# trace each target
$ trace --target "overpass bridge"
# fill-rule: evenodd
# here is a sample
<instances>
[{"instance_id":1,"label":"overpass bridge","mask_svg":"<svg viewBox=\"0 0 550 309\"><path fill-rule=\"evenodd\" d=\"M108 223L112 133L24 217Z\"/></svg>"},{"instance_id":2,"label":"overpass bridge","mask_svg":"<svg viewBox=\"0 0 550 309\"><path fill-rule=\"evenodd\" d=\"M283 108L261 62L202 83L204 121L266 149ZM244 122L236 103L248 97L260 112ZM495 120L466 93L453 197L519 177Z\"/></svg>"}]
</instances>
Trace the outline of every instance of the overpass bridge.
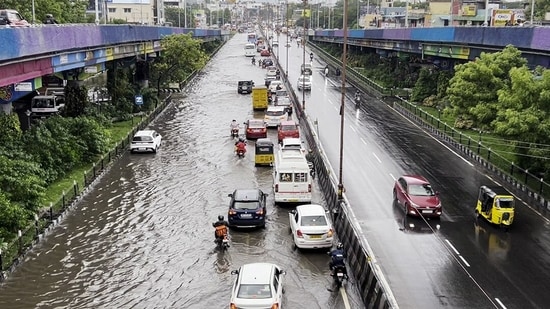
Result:
<instances>
[{"instance_id":1,"label":"overpass bridge","mask_svg":"<svg viewBox=\"0 0 550 309\"><path fill-rule=\"evenodd\" d=\"M105 70L105 63L114 60L137 56L145 56L160 51L160 40L167 35L192 33L193 37L202 39L206 41L217 40L226 40L229 36L229 32L223 30L195 29L133 25L102 25L81 24L77 25L53 25L22 28L0 28L0 41L4 42L0 52L0 108L8 113L11 109L11 103L31 92L42 87L42 76L58 73L63 74L63 80L77 77L80 72L96 73Z\"/></svg>"}]
</instances>

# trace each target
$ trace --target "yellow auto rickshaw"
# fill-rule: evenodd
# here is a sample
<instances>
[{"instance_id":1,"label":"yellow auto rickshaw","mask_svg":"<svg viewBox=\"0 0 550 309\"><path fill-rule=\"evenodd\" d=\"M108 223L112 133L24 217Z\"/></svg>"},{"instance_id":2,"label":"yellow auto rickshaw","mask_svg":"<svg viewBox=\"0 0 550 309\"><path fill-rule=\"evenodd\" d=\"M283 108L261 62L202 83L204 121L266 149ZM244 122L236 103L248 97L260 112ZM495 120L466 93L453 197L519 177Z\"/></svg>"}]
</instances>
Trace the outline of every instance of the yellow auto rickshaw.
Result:
<instances>
[{"instance_id":1,"label":"yellow auto rickshaw","mask_svg":"<svg viewBox=\"0 0 550 309\"><path fill-rule=\"evenodd\" d=\"M270 139L266 138L261 138L256 140L255 145L255 166L261 165L265 165L272 166L274 162L274 144Z\"/></svg>"},{"instance_id":2,"label":"yellow auto rickshaw","mask_svg":"<svg viewBox=\"0 0 550 309\"><path fill-rule=\"evenodd\" d=\"M482 217L491 223L496 224L507 230L512 223L513 223L515 211L514 207L515 201L514 196L502 187L498 186L488 187L490 186L480 186L477 204L475 211L477 217Z\"/></svg>"}]
</instances>

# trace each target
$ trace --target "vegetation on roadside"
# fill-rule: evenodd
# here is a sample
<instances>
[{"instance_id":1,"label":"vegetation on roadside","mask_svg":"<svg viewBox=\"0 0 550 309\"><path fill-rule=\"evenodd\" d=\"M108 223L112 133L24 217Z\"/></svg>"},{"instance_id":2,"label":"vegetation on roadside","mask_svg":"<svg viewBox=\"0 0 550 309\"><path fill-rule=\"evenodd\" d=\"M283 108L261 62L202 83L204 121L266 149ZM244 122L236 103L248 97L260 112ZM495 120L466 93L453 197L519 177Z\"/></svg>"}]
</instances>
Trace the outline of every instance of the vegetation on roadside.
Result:
<instances>
[{"instance_id":1,"label":"vegetation on roadside","mask_svg":"<svg viewBox=\"0 0 550 309\"><path fill-rule=\"evenodd\" d=\"M8 242L16 236L18 230L23 229L40 209L59 198L66 185L72 183L75 176L90 168L95 161L109 150L133 129L133 114L137 111L150 111L156 107L158 89L143 88L135 82L137 71L135 67L115 64L109 72L108 91L112 101L95 105L88 101L87 90L75 83L69 83L65 89L66 99L66 107L62 114L34 122L29 130L22 131L17 115L0 113L0 129L3 133L0 137L0 222L0 244ZM155 59L155 63L151 66L150 76L162 76L163 82L158 87L171 82L181 82L195 70L202 68L208 60L208 55L200 40L193 38L189 35L173 35L162 38L163 55ZM136 92L144 95L144 105L138 108L133 104ZM210 51L214 50L222 42L212 42L206 47ZM185 57L180 61L175 61L174 57Z\"/></svg>"}]
</instances>

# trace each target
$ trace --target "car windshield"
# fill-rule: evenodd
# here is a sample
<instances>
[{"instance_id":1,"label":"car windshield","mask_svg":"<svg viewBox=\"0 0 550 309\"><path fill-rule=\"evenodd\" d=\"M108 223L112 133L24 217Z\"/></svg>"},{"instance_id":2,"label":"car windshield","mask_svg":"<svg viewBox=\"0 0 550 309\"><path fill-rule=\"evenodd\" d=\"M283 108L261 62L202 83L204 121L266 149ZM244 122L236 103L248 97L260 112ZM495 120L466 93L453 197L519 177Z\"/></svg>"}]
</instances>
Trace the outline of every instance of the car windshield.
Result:
<instances>
[{"instance_id":1,"label":"car windshield","mask_svg":"<svg viewBox=\"0 0 550 309\"><path fill-rule=\"evenodd\" d=\"M423 184L419 185L409 185L409 194L415 196L434 196L435 194L432 188L429 184Z\"/></svg>"},{"instance_id":2,"label":"car windshield","mask_svg":"<svg viewBox=\"0 0 550 309\"><path fill-rule=\"evenodd\" d=\"M497 198L495 203L497 207L504 208L514 208L514 200L510 198Z\"/></svg>"},{"instance_id":3,"label":"car windshield","mask_svg":"<svg viewBox=\"0 0 550 309\"><path fill-rule=\"evenodd\" d=\"M267 284L241 284L237 296L238 298L251 299L267 299L272 298L272 292L270 286Z\"/></svg>"},{"instance_id":4,"label":"car windshield","mask_svg":"<svg viewBox=\"0 0 550 309\"><path fill-rule=\"evenodd\" d=\"M267 110L265 114L267 115L265 116L280 116L284 115L285 111L283 110Z\"/></svg>"},{"instance_id":5,"label":"car windshield","mask_svg":"<svg viewBox=\"0 0 550 309\"><path fill-rule=\"evenodd\" d=\"M133 138L133 142L149 142L153 140L151 136L136 136Z\"/></svg>"},{"instance_id":6,"label":"car windshield","mask_svg":"<svg viewBox=\"0 0 550 309\"><path fill-rule=\"evenodd\" d=\"M234 206L233 204L234 209L248 210L252 210L260 208L259 207L259 202L257 201L235 201Z\"/></svg>"},{"instance_id":7,"label":"car windshield","mask_svg":"<svg viewBox=\"0 0 550 309\"><path fill-rule=\"evenodd\" d=\"M296 131L297 129L296 125L282 125L281 128L282 131Z\"/></svg>"},{"instance_id":8,"label":"car windshield","mask_svg":"<svg viewBox=\"0 0 550 309\"><path fill-rule=\"evenodd\" d=\"M276 96L279 97L284 97L288 96L288 94L286 90L279 90L276 92Z\"/></svg>"},{"instance_id":9,"label":"car windshield","mask_svg":"<svg viewBox=\"0 0 550 309\"><path fill-rule=\"evenodd\" d=\"M300 82L306 82L306 83L310 82L310 79L306 77L307 78L301 77L299 79Z\"/></svg>"},{"instance_id":10,"label":"car windshield","mask_svg":"<svg viewBox=\"0 0 550 309\"><path fill-rule=\"evenodd\" d=\"M325 216L321 215L317 216L303 216L301 219L301 226L325 226L327 225L327 221Z\"/></svg>"}]
</instances>

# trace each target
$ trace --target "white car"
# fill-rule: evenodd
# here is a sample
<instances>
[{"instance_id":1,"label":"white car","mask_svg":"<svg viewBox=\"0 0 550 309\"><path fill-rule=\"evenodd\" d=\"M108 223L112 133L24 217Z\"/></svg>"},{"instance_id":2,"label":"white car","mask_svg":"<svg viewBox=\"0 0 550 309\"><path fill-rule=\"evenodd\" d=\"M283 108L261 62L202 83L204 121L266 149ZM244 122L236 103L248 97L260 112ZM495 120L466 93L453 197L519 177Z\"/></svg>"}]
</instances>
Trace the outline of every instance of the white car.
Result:
<instances>
[{"instance_id":1,"label":"white car","mask_svg":"<svg viewBox=\"0 0 550 309\"><path fill-rule=\"evenodd\" d=\"M282 300L284 291L283 284L283 278L286 273L277 265L270 263L252 263L243 265L238 270L234 270L230 273L236 276L232 289L232 294L229 308L282 308Z\"/></svg>"},{"instance_id":2,"label":"white car","mask_svg":"<svg viewBox=\"0 0 550 309\"><path fill-rule=\"evenodd\" d=\"M312 84L311 77L308 75L302 75L298 78L297 85L297 89L300 90L311 90Z\"/></svg>"},{"instance_id":3,"label":"white car","mask_svg":"<svg viewBox=\"0 0 550 309\"><path fill-rule=\"evenodd\" d=\"M269 86L269 91L272 93L276 93L278 89L277 90L277 86L279 86L279 90L282 90L284 87L284 85L282 81L280 80L272 80Z\"/></svg>"},{"instance_id":4,"label":"white car","mask_svg":"<svg viewBox=\"0 0 550 309\"><path fill-rule=\"evenodd\" d=\"M269 106L265 113L264 120L266 123L267 127L277 127L280 125L281 121L284 121L288 119L288 113L286 108L282 106Z\"/></svg>"},{"instance_id":5,"label":"white car","mask_svg":"<svg viewBox=\"0 0 550 309\"><path fill-rule=\"evenodd\" d=\"M330 248L333 244L334 231L323 206L315 204L299 205L289 213L290 228L293 236L295 246L298 248L310 249L325 248Z\"/></svg>"},{"instance_id":6,"label":"white car","mask_svg":"<svg viewBox=\"0 0 550 309\"><path fill-rule=\"evenodd\" d=\"M142 130L137 132L134 136L130 145L130 153L139 152L146 152L151 151L155 154L161 145L162 136L154 130Z\"/></svg>"}]
</instances>

